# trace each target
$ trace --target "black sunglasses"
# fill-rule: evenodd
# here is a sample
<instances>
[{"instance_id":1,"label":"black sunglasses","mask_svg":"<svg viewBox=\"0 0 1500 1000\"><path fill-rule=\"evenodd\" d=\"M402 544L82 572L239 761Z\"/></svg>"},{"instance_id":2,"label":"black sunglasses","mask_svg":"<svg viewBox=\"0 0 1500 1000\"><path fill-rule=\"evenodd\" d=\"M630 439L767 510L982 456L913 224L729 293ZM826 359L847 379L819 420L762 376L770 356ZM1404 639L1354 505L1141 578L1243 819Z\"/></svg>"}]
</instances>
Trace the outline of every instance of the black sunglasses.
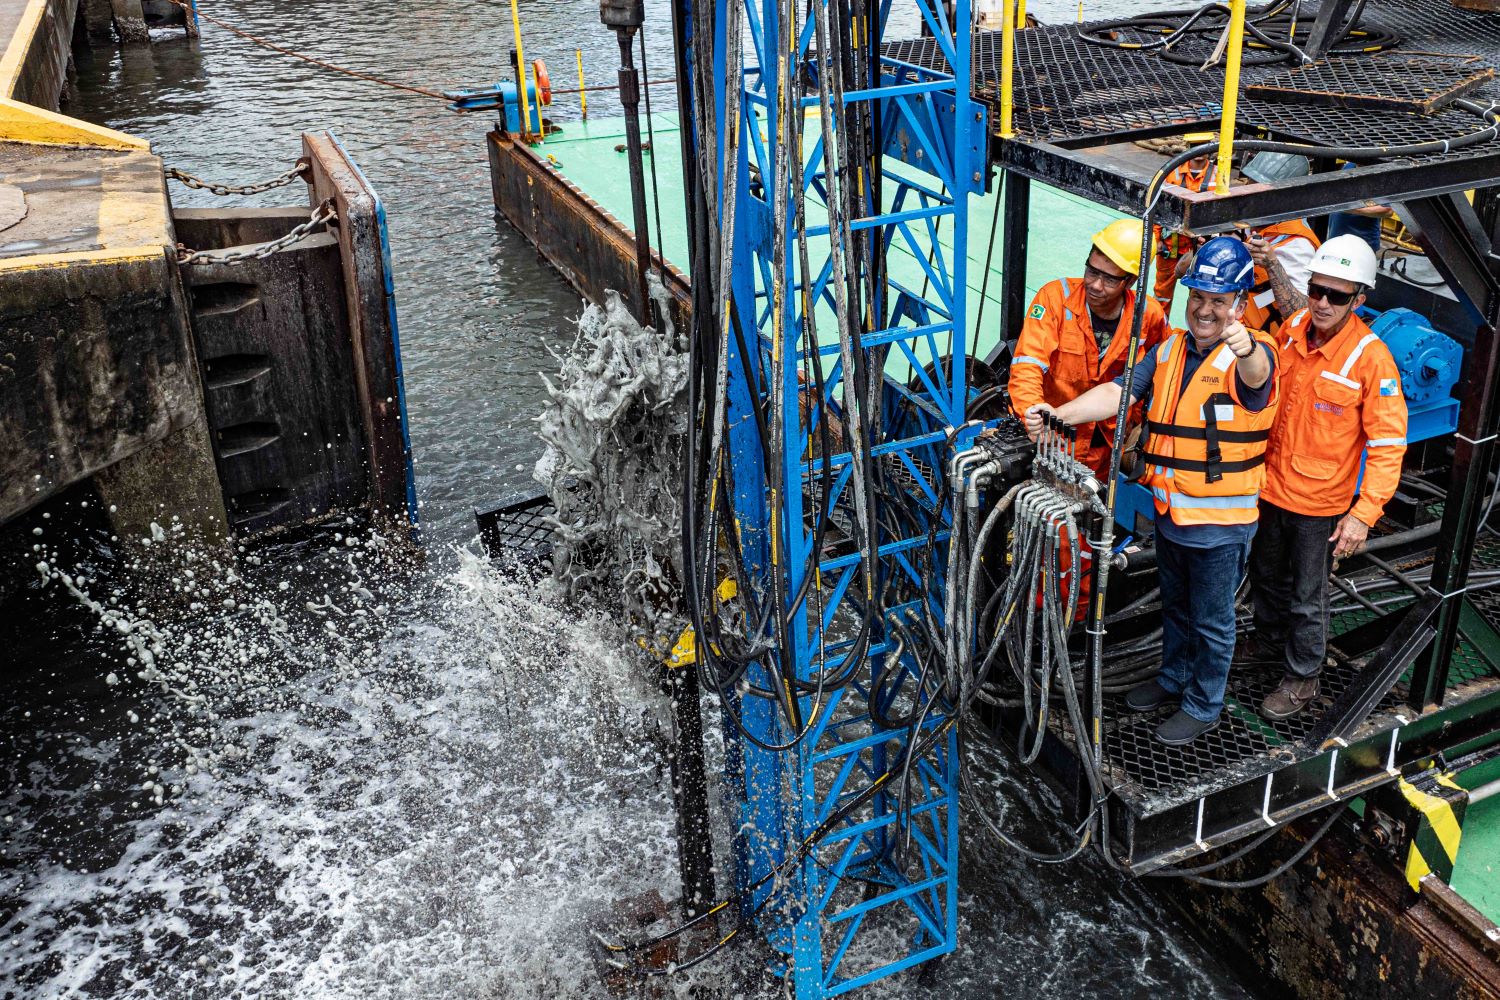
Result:
<instances>
[{"instance_id":1,"label":"black sunglasses","mask_svg":"<svg viewBox=\"0 0 1500 1000\"><path fill-rule=\"evenodd\" d=\"M1084 267L1084 281L1094 278L1104 281L1112 286L1117 286L1131 279L1131 275L1111 275L1094 267L1086 261Z\"/></svg>"},{"instance_id":2,"label":"black sunglasses","mask_svg":"<svg viewBox=\"0 0 1500 1000\"><path fill-rule=\"evenodd\" d=\"M1309 282L1307 292L1309 301L1323 298L1332 306L1345 306L1359 293L1355 291L1338 291L1313 282Z\"/></svg>"}]
</instances>

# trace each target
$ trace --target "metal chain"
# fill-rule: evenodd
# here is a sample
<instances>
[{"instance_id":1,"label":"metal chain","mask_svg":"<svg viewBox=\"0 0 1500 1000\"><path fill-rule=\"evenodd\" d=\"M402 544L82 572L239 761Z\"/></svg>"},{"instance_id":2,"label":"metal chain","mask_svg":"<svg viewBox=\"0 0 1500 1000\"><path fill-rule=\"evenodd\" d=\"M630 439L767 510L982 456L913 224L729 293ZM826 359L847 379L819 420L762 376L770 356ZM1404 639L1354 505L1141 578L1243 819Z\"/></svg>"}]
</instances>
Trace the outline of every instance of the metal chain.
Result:
<instances>
[{"instance_id":1,"label":"metal chain","mask_svg":"<svg viewBox=\"0 0 1500 1000\"><path fill-rule=\"evenodd\" d=\"M310 168L310 162L305 158L300 158L292 168L273 179L259 184L241 185L228 185L206 181L191 174L176 168L168 168L165 173L167 177L174 179L193 189L206 190L219 196L236 195L253 195L285 186L299 179L304 179Z\"/></svg>"},{"instance_id":2,"label":"metal chain","mask_svg":"<svg viewBox=\"0 0 1500 1000\"><path fill-rule=\"evenodd\" d=\"M232 265L255 259L264 259L289 248L311 235L322 226L338 218L331 198L325 201L314 210L309 219L275 240L223 253L212 251L192 250L181 243L177 244L177 262L182 265L195 265L218 264Z\"/></svg>"}]
</instances>

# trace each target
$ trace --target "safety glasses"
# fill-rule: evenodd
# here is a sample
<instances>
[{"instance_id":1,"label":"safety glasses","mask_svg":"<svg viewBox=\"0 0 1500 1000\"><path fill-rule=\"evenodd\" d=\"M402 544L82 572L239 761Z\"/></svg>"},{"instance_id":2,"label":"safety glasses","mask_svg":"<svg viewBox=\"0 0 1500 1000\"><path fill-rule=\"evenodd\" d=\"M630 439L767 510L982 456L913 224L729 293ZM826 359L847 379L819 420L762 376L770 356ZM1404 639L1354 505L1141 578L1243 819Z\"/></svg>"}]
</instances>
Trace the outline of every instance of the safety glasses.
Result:
<instances>
[{"instance_id":1,"label":"safety glasses","mask_svg":"<svg viewBox=\"0 0 1500 1000\"><path fill-rule=\"evenodd\" d=\"M1097 280L1104 282L1108 287L1118 287L1131 279L1131 275L1111 275L1094 267L1086 261L1084 267L1084 281Z\"/></svg>"},{"instance_id":2,"label":"safety glasses","mask_svg":"<svg viewBox=\"0 0 1500 1000\"><path fill-rule=\"evenodd\" d=\"M1326 300L1331 306L1346 306L1358 293L1349 291L1338 291L1310 281L1307 290L1307 294L1310 301L1321 298Z\"/></svg>"}]
</instances>

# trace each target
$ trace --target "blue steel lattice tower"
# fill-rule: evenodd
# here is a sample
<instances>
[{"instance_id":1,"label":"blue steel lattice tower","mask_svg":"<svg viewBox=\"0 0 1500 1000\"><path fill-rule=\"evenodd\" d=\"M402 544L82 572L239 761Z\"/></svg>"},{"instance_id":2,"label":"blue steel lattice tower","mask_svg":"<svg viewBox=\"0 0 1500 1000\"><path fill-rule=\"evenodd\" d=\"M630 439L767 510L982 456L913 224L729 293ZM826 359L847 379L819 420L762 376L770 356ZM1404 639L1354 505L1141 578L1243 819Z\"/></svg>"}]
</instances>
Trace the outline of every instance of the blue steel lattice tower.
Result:
<instances>
[{"instance_id":1,"label":"blue steel lattice tower","mask_svg":"<svg viewBox=\"0 0 1500 1000\"><path fill-rule=\"evenodd\" d=\"M918 661L905 643L919 618L942 624L947 520L941 482L955 449L966 445L966 258L968 201L982 183L987 135L983 110L970 99L970 0L958 0L950 23L939 0L906 0L907 10L840 0L716 0L713 41L719 218L730 262L720 270L716 297L735 314L738 340L720 309L729 370L725 452L733 477L732 514L751 592L785 610L787 626L744 680L765 693L732 699L750 739L730 725L731 780L743 794L735 860L742 915L784 956L800 1000L837 995L954 949L957 942L957 732L947 707L920 700L904 726L870 709L921 689ZM949 71L933 71L878 55L892 14L933 34ZM848 545L818 544L819 505L833 508ZM755 434L756 404L770 433Z\"/></svg>"}]
</instances>

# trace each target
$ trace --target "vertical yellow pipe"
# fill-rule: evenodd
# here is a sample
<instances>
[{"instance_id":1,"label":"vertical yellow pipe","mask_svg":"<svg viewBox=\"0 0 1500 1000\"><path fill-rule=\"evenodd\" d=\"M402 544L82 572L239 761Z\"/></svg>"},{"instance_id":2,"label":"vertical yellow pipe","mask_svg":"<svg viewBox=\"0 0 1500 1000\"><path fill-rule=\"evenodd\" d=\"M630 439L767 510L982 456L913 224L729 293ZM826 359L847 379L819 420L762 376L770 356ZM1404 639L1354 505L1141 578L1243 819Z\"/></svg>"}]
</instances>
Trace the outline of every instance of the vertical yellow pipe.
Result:
<instances>
[{"instance_id":1,"label":"vertical yellow pipe","mask_svg":"<svg viewBox=\"0 0 1500 1000\"><path fill-rule=\"evenodd\" d=\"M1026 16L1027 12L1026 5L1026 0L1018 0L1017 6L1016 21L1017 30L1023 29L1026 25Z\"/></svg>"},{"instance_id":2,"label":"vertical yellow pipe","mask_svg":"<svg viewBox=\"0 0 1500 1000\"><path fill-rule=\"evenodd\" d=\"M518 80L518 93L521 109L521 126L520 131L523 141L530 140L530 113L527 86L526 68L517 4L517 0L510 0L517 60Z\"/></svg>"},{"instance_id":3,"label":"vertical yellow pipe","mask_svg":"<svg viewBox=\"0 0 1500 1000\"><path fill-rule=\"evenodd\" d=\"M587 93L586 93L581 49L575 49L575 54L577 62L578 82L582 117L586 121L587 115Z\"/></svg>"},{"instance_id":4,"label":"vertical yellow pipe","mask_svg":"<svg viewBox=\"0 0 1500 1000\"><path fill-rule=\"evenodd\" d=\"M1230 18L1226 57L1226 75L1223 96L1215 190L1218 195L1228 194L1233 152L1233 146L1246 12L1246 0L1230 0Z\"/></svg>"},{"instance_id":5,"label":"vertical yellow pipe","mask_svg":"<svg viewBox=\"0 0 1500 1000\"><path fill-rule=\"evenodd\" d=\"M1002 138L1013 138L1015 134L1013 123L1013 95L1014 51L1016 24L1016 0L1003 0L1002 28L1001 75L1001 127L1000 134Z\"/></svg>"},{"instance_id":6,"label":"vertical yellow pipe","mask_svg":"<svg viewBox=\"0 0 1500 1000\"><path fill-rule=\"evenodd\" d=\"M1083 0L1079 0L1077 10L1077 23L1083 23L1084 19L1084 5Z\"/></svg>"}]
</instances>

